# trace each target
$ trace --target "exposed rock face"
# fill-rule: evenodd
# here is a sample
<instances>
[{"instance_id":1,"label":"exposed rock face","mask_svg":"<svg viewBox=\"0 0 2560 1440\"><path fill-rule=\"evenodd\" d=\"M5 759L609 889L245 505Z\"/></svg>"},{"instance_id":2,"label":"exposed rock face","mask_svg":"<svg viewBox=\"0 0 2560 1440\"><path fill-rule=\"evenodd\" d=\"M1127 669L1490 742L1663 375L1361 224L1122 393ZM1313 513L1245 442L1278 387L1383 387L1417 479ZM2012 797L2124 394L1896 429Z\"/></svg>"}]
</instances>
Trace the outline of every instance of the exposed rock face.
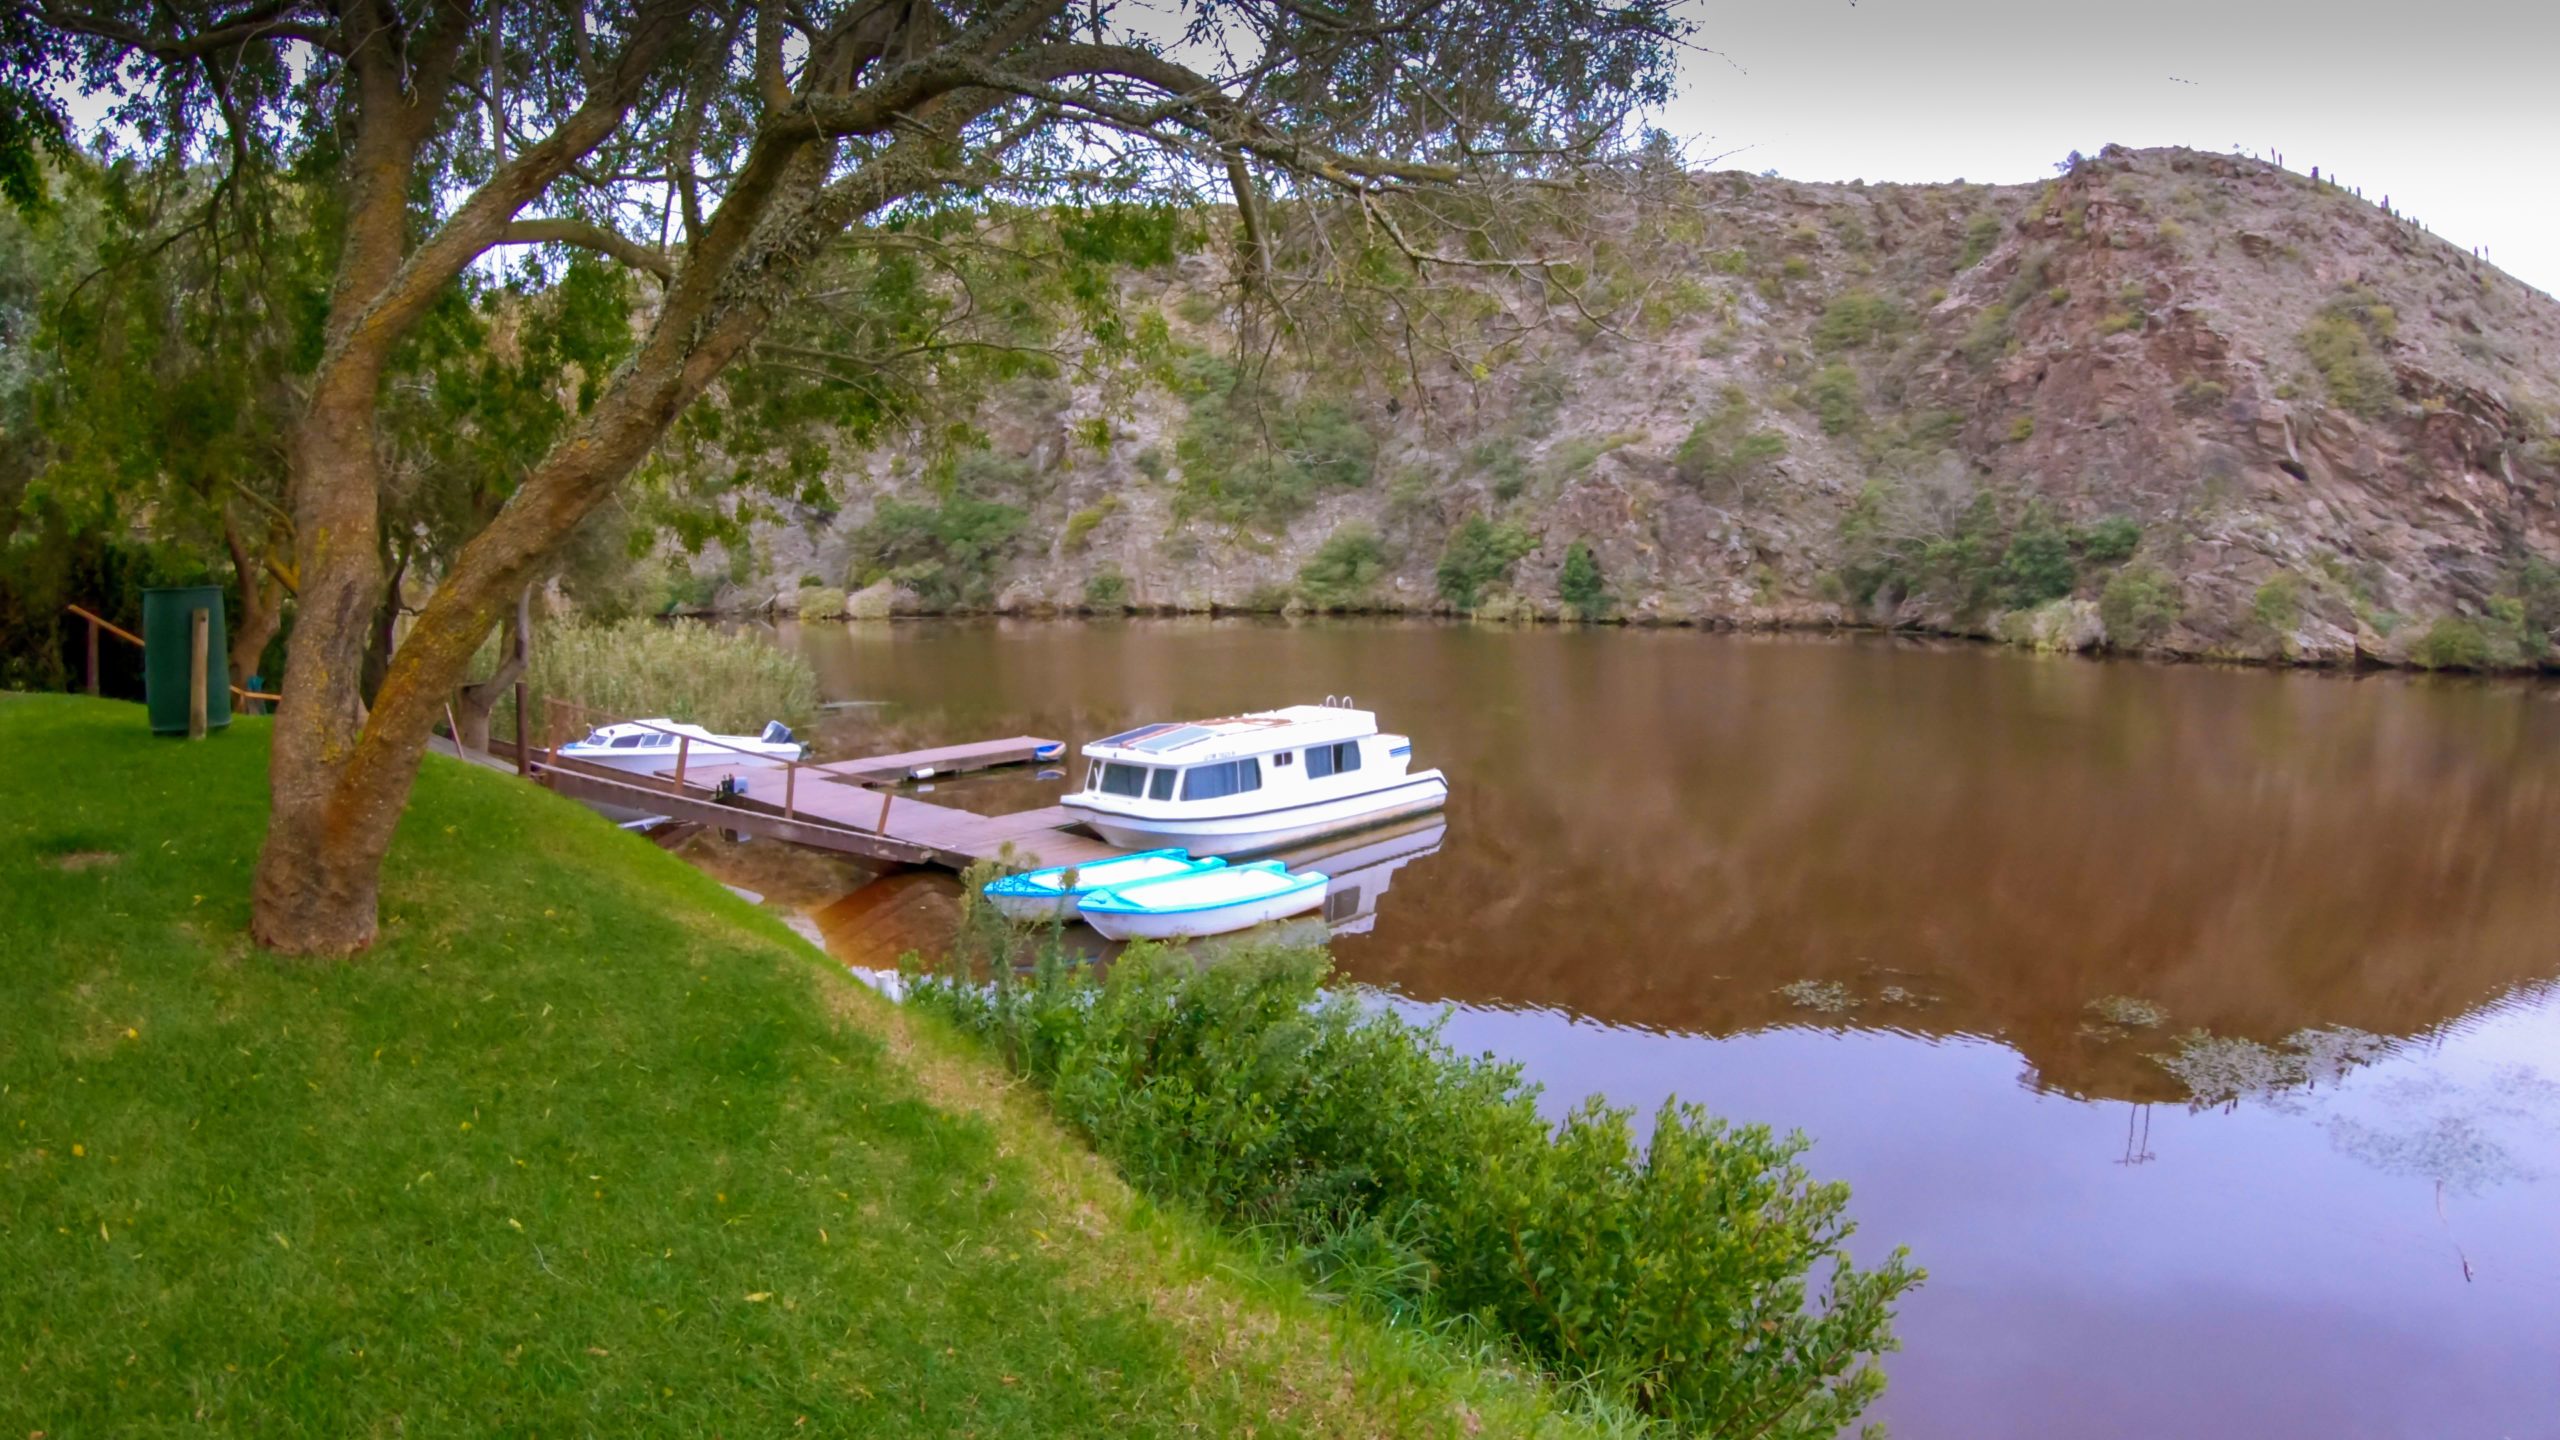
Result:
<instances>
[{"instance_id":1,"label":"exposed rock face","mask_svg":"<svg viewBox=\"0 0 2560 1440\"><path fill-rule=\"evenodd\" d=\"M987 407L997 496L1025 517L968 593L865 565L865 526L880 496L926 496L913 455L875 455L838 516L758 533L758 571L864 587L855 614L912 609L893 581L911 582L927 607L970 602L1004 610L1322 606L1447 610L1453 535L1474 515L1521 536L1474 597L1478 613L1556 616L1569 547L1585 545L1619 618L1745 626L1889 623L2020 641L2309 662L2528 663L2560 610L2560 439L2560 310L2551 299L2348 193L2246 158L2112 148L2047 186L1827 186L1726 174L1689 177L1676 226L1633 213L1611 282L1619 307L1601 314L1550 287L1458 277L1523 338L1439 357L1377 356L1366 366L1301 365L1283 384L1290 404L1332 403L1305 435L1366 437L1356 470L1306 461L1304 495L1250 517L1203 508L1201 395L1152 384L1053 383ZM1129 279L1130 303L1162 310L1178 341L1220 354L1221 256ZM768 580L738 593L751 604L782 588Z\"/></svg>"}]
</instances>

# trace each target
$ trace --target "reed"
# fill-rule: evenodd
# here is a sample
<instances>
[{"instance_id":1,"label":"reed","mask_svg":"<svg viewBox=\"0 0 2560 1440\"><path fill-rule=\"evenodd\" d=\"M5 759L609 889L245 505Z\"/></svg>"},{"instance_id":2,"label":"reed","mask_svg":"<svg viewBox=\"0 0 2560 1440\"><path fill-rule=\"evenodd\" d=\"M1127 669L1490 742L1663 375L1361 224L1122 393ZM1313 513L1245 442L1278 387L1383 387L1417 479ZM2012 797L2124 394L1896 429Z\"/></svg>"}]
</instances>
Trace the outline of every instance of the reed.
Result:
<instances>
[{"instance_id":1,"label":"reed","mask_svg":"<svg viewBox=\"0 0 2560 1440\"><path fill-rule=\"evenodd\" d=\"M819 699L815 671L803 657L749 633L725 631L703 623L632 618L610 623L567 621L540 627L533 645L528 681L532 695L568 700L620 718L664 717L726 733L752 733L773 719L798 728L815 719ZM512 734L512 705L503 703L495 723L496 734Z\"/></svg>"}]
</instances>

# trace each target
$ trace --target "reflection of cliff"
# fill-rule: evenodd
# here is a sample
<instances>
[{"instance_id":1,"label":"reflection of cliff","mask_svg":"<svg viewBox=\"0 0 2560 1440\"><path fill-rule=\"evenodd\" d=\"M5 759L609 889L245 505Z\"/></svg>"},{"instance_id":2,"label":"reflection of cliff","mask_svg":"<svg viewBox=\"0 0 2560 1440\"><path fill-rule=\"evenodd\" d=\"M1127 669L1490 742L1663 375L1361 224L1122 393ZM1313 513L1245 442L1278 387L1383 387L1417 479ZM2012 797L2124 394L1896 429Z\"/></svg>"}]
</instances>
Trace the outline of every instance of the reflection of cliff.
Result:
<instances>
[{"instance_id":1,"label":"reflection of cliff","mask_svg":"<svg viewBox=\"0 0 2560 1440\"><path fill-rule=\"evenodd\" d=\"M2122 1099L2183 1099L2184 1087L2148 1057L2192 1029L2274 1043L2300 1030L2343 1026L2396 1037L2439 1024L2520 983L2560 973L2560 717L2545 688L2047 660L1979 648L1611 630L1527 630L1416 623L902 624L804 635L830 697L894 701L847 723L932 742L1028 731L1077 743L1139 719L1235 711L1348 691L1416 741L1417 762L1446 768L1454 788L1442 850L1398 875L1370 933L1337 937L1337 953L1353 974L1426 998L1558 1006L1609 1022L1723 1033L1793 1023L1995 1035L2025 1055L2034 1085ZM2157 1023L2120 1023L2089 1008L2111 996L2158 1008Z\"/></svg>"},{"instance_id":2,"label":"reflection of cliff","mask_svg":"<svg viewBox=\"0 0 2560 1440\"><path fill-rule=\"evenodd\" d=\"M1518 641L1529 672L1506 679L1541 705L1485 707L1453 800L1452 856L1383 914L1376 942L1343 950L1357 972L1423 996L1564 1006L1609 1021L1715 1032L1812 1022L1996 1035L2023 1052L2039 1086L2132 1099L2178 1099L2184 1088L2146 1056L2171 1038L2153 1028L2092 1022L2091 1000L2131 995L2163 1009L2168 1027L2276 1039L2318 1025L2405 1035L2459 1014L2521 981L2560 972L2552 886L2560 836L2549 706L2474 688L2032 662L1977 652L1924 656L1825 644L1729 644L1683 655L1683 665L1580 666L1562 636ZM1838 987L1833 1004L1780 988L1807 978Z\"/></svg>"}]
</instances>

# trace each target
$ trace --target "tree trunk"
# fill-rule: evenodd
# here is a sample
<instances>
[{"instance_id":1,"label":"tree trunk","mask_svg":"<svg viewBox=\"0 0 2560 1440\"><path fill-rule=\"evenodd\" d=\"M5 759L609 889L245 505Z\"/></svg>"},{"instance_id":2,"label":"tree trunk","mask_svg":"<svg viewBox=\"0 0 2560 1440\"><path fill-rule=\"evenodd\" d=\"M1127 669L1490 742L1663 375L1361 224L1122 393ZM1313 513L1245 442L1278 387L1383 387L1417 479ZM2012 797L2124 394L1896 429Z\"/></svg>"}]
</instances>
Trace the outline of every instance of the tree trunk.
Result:
<instances>
[{"instance_id":1,"label":"tree trunk","mask_svg":"<svg viewBox=\"0 0 2560 1440\"><path fill-rule=\"evenodd\" d=\"M283 591L265 567L263 542L253 557L251 544L241 535L230 508L224 507L224 537L235 568L241 600L229 634L228 655L231 684L249 689L253 678L261 678L262 657L281 626Z\"/></svg>"},{"instance_id":2,"label":"tree trunk","mask_svg":"<svg viewBox=\"0 0 2560 1440\"><path fill-rule=\"evenodd\" d=\"M529 665L531 585L520 591L516 608L505 624L501 648L501 665L487 680L460 688L454 711L457 744L464 750L488 751L490 718L496 704L524 674Z\"/></svg>"},{"instance_id":3,"label":"tree trunk","mask_svg":"<svg viewBox=\"0 0 2560 1440\"><path fill-rule=\"evenodd\" d=\"M290 954L349 954L369 946L376 932L379 868L407 788L389 794L352 792L343 782L361 739L359 676L383 587L377 537L378 465L370 427L378 366L356 362L324 366L295 443L297 559L302 588L287 657L291 684L284 690L270 748L271 816L253 884L252 934L261 945Z\"/></svg>"}]
</instances>

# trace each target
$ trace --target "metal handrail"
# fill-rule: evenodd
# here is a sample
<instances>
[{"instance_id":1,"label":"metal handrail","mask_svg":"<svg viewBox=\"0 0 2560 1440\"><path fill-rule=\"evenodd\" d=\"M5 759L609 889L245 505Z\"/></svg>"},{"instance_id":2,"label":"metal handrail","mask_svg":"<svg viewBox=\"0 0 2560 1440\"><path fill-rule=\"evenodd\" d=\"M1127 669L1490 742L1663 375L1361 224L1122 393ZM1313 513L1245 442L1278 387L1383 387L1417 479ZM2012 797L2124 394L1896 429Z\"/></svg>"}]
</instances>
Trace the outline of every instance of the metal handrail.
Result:
<instances>
[{"instance_id":1,"label":"metal handrail","mask_svg":"<svg viewBox=\"0 0 2560 1440\"><path fill-rule=\"evenodd\" d=\"M556 763L559 755L556 721L561 708L590 718L611 713L556 696L544 696L546 737L543 749L546 763ZM677 763L671 778L671 792L682 795L693 736L646 720L622 718L605 720L604 725L632 725L678 737ZM771 764L778 763L785 769L784 819L796 819L796 773L806 762L795 760L775 761L770 757L714 741L704 742L716 748ZM881 812L873 832L886 835L894 789L883 786Z\"/></svg>"}]
</instances>

